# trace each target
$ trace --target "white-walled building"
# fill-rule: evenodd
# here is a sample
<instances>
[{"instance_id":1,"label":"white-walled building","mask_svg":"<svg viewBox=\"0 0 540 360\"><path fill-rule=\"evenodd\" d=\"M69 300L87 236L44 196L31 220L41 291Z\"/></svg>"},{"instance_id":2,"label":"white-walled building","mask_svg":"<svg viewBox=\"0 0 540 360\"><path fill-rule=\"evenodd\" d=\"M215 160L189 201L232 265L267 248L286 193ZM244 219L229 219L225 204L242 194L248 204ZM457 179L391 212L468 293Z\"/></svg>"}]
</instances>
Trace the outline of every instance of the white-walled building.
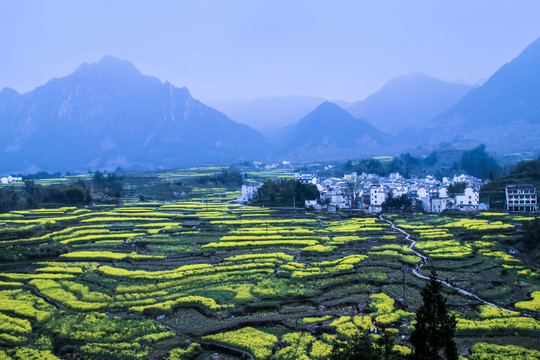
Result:
<instances>
[{"instance_id":1,"label":"white-walled building","mask_svg":"<svg viewBox=\"0 0 540 360\"><path fill-rule=\"evenodd\" d=\"M478 208L479 200L479 192L470 187L466 187L463 194L456 194L454 198L455 200L455 207L464 210L475 210Z\"/></svg>"},{"instance_id":2,"label":"white-walled building","mask_svg":"<svg viewBox=\"0 0 540 360\"><path fill-rule=\"evenodd\" d=\"M538 210L537 193L536 188L531 184L517 184L515 185L507 185L505 190L506 194L506 204L507 210L512 211L517 211L530 212Z\"/></svg>"},{"instance_id":3,"label":"white-walled building","mask_svg":"<svg viewBox=\"0 0 540 360\"><path fill-rule=\"evenodd\" d=\"M18 183L22 182L22 177L14 177L10 175L6 177L2 177L0 180L0 183L5 184L14 183Z\"/></svg>"},{"instance_id":4,"label":"white-walled building","mask_svg":"<svg viewBox=\"0 0 540 360\"><path fill-rule=\"evenodd\" d=\"M238 198L238 201L243 204L246 204L251 201L258 198L258 190L261 185L242 185L242 194L240 198Z\"/></svg>"},{"instance_id":5,"label":"white-walled building","mask_svg":"<svg viewBox=\"0 0 540 360\"><path fill-rule=\"evenodd\" d=\"M375 206L380 206L386 201L387 197L386 191L382 185L378 185L380 186L372 186L370 190L370 205Z\"/></svg>"},{"instance_id":6,"label":"white-walled building","mask_svg":"<svg viewBox=\"0 0 540 360\"><path fill-rule=\"evenodd\" d=\"M430 212L434 213L440 213L447 209L451 209L452 208L454 204L452 199L448 197L443 197L439 198L432 198L430 202L431 206Z\"/></svg>"},{"instance_id":7,"label":"white-walled building","mask_svg":"<svg viewBox=\"0 0 540 360\"><path fill-rule=\"evenodd\" d=\"M301 183L306 184L317 184L318 180L317 176L313 174L307 174L295 173L294 175L297 180Z\"/></svg>"}]
</instances>

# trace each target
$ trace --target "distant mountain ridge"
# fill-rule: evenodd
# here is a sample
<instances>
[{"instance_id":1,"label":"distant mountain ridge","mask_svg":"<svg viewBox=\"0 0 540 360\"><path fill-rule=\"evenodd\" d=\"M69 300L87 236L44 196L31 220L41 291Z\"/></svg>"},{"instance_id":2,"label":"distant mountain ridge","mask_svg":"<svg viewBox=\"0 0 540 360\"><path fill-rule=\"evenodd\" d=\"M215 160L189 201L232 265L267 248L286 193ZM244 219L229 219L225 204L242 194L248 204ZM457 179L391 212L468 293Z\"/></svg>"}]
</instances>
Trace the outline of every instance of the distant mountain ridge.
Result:
<instances>
[{"instance_id":1,"label":"distant mountain ridge","mask_svg":"<svg viewBox=\"0 0 540 360\"><path fill-rule=\"evenodd\" d=\"M306 114L312 111L327 99L318 97L306 96L293 95L289 96L263 96L250 100L230 98L212 99L207 101L210 105L223 112L233 120L247 125L256 129L268 137L274 135L282 128L295 122Z\"/></svg>"},{"instance_id":2,"label":"distant mountain ridge","mask_svg":"<svg viewBox=\"0 0 540 360\"><path fill-rule=\"evenodd\" d=\"M373 155L380 151L389 151L392 147L392 137L376 128L364 120L355 118L345 110L332 102L324 102L313 111L297 122L282 129L273 139L276 146L275 156L296 160L309 160L352 157L363 155Z\"/></svg>"},{"instance_id":3,"label":"distant mountain ridge","mask_svg":"<svg viewBox=\"0 0 540 360\"><path fill-rule=\"evenodd\" d=\"M408 128L416 131L420 130L435 117L452 106L462 97L475 87L463 84L452 84L421 73L413 73L391 79L380 89L365 99L357 102L346 109L354 116L365 119L378 128L394 135Z\"/></svg>"},{"instance_id":4,"label":"distant mountain ridge","mask_svg":"<svg viewBox=\"0 0 540 360\"><path fill-rule=\"evenodd\" d=\"M0 91L0 153L3 160L0 164L0 172L21 171L28 168L49 170L68 169L113 169L119 166L140 169L155 169L207 163L247 160L265 160L268 147L267 140L255 130L231 120L224 114L193 99L187 88L177 88L167 82L163 83L157 78L142 75L132 63L110 56L104 56L98 63L81 65L73 74L52 80L30 92L22 95L8 88Z\"/></svg>"},{"instance_id":5,"label":"distant mountain ridge","mask_svg":"<svg viewBox=\"0 0 540 360\"><path fill-rule=\"evenodd\" d=\"M423 134L433 145L443 141L447 141L466 145L478 143L484 143L493 149L508 151L540 150L539 140L540 136L540 38L538 38L510 62L504 65L498 70L481 86L471 91L457 102L454 106L437 116L427 127Z\"/></svg>"}]
</instances>

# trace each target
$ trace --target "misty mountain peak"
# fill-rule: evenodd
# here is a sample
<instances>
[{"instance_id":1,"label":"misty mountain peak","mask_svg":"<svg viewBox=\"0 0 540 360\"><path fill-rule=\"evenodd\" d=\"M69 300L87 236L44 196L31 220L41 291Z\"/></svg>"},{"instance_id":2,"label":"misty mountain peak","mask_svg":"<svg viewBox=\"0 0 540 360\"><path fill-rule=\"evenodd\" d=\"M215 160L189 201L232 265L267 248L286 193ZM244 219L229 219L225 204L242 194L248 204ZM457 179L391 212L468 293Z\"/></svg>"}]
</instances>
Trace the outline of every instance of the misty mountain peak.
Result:
<instances>
[{"instance_id":1,"label":"misty mountain peak","mask_svg":"<svg viewBox=\"0 0 540 360\"><path fill-rule=\"evenodd\" d=\"M215 161L231 161L266 158L266 140L257 131L234 122L218 111L206 106L193 98L186 87L178 88L167 82L163 83L155 77L142 75L131 62L105 55L98 63L81 65L73 74L52 80L22 96L9 89L3 91L0 97L0 118L6 119L4 131L0 131L0 157L8 159L0 164L0 171L16 171L34 164L42 169L66 169L105 168L122 160L123 167L142 168L171 167Z\"/></svg>"},{"instance_id":2,"label":"misty mountain peak","mask_svg":"<svg viewBox=\"0 0 540 360\"><path fill-rule=\"evenodd\" d=\"M325 101L316 108L310 115L314 114L318 116L321 115L337 115L349 118L352 118L352 115L338 105L334 103L329 101Z\"/></svg>"},{"instance_id":3,"label":"misty mountain peak","mask_svg":"<svg viewBox=\"0 0 540 360\"><path fill-rule=\"evenodd\" d=\"M102 75L118 77L125 76L140 76L142 75L138 69L129 61L125 60L109 55L105 55L96 63L84 63L76 70L75 74L87 74L92 76L97 75Z\"/></svg>"},{"instance_id":4,"label":"misty mountain peak","mask_svg":"<svg viewBox=\"0 0 540 360\"><path fill-rule=\"evenodd\" d=\"M15 90L9 87L4 87L0 92L0 97L5 97L14 98L20 96L20 93L19 93Z\"/></svg>"}]
</instances>

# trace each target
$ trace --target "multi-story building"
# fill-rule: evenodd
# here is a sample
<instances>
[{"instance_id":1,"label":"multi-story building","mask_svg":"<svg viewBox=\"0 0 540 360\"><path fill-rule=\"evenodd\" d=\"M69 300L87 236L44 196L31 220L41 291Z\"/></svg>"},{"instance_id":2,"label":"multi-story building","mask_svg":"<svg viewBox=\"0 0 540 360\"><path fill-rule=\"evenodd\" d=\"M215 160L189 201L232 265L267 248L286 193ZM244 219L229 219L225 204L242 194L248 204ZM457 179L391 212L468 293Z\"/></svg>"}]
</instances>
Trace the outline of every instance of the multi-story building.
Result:
<instances>
[{"instance_id":1,"label":"multi-story building","mask_svg":"<svg viewBox=\"0 0 540 360\"><path fill-rule=\"evenodd\" d=\"M246 204L258 198L258 190L261 185L262 184L257 184L259 185L242 185L242 190L241 188L242 195L237 200L242 204Z\"/></svg>"},{"instance_id":2,"label":"multi-story building","mask_svg":"<svg viewBox=\"0 0 540 360\"><path fill-rule=\"evenodd\" d=\"M535 187L531 184L515 184L511 185L506 185L506 205L508 211L513 211L530 212L538 210L537 196L537 192Z\"/></svg>"}]
</instances>

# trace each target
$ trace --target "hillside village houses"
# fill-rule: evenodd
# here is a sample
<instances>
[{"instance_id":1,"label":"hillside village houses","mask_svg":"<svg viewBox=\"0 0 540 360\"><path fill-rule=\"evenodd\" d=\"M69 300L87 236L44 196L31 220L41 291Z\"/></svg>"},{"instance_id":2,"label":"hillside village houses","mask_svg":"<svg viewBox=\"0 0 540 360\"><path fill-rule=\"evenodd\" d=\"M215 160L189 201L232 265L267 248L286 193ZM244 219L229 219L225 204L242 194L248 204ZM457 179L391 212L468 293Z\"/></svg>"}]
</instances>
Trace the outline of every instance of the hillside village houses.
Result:
<instances>
[{"instance_id":1,"label":"hillside village houses","mask_svg":"<svg viewBox=\"0 0 540 360\"><path fill-rule=\"evenodd\" d=\"M421 178L405 179L400 173L393 173L386 177L363 173L359 175L354 172L350 174L345 174L343 178L320 178L316 174L300 173L295 173L294 176L300 183L316 185L320 193L320 199L311 199L305 202L306 207L313 207L319 209L325 207L329 210L356 208L376 213L382 211L382 204L390 197L399 197L406 194L412 199L415 204L426 212L440 213L447 209L455 209L465 211L469 211L481 209L488 210L488 204L479 204L479 190L483 183L480 179L467 175L457 175L452 178L443 178L441 182L431 175ZM260 185L242 185L242 196L238 198L239 202L245 204L255 199L258 195L257 190ZM448 189L451 184L462 182L468 184L463 193L457 194L449 194Z\"/></svg>"}]
</instances>

